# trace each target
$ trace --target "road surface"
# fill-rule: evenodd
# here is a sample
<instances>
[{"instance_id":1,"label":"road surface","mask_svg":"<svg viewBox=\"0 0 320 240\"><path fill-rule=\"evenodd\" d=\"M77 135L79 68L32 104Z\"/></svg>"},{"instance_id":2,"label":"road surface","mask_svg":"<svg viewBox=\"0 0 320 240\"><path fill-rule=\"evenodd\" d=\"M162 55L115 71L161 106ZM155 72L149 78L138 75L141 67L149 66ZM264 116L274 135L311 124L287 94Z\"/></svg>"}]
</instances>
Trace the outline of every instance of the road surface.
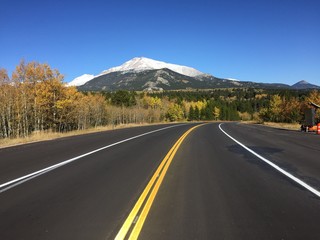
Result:
<instances>
[{"instance_id":1,"label":"road surface","mask_svg":"<svg viewBox=\"0 0 320 240\"><path fill-rule=\"evenodd\" d=\"M182 135L197 124L165 125L142 127L91 134L0 149L0 239L114 239L123 227L126 220L149 185L155 194L148 207L148 202L152 194L150 190L142 204L143 210L139 210L126 235L127 239L146 211L146 217L138 234L138 239L320 239L320 198L318 194L320 189L320 137L314 134L275 129L261 126L232 123L211 123L199 126L181 140ZM159 170L163 163L168 165L166 170ZM164 162L171 150L172 159ZM157 182L150 185L152 178ZM179 146L174 144L180 139Z\"/></svg>"}]
</instances>

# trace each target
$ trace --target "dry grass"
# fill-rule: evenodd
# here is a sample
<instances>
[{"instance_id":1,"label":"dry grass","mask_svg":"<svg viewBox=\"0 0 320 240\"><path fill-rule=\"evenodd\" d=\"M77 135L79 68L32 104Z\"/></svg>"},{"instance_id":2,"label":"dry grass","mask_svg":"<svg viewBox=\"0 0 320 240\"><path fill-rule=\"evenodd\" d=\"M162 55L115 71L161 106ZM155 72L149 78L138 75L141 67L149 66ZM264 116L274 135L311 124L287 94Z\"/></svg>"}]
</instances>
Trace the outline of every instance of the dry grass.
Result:
<instances>
[{"instance_id":1,"label":"dry grass","mask_svg":"<svg viewBox=\"0 0 320 240\"><path fill-rule=\"evenodd\" d=\"M259 124L270 127L275 128L281 129L294 130L300 130L301 125L297 123L282 123L268 122L260 123L262 122L252 121L243 121L240 123L247 124Z\"/></svg>"},{"instance_id":2,"label":"dry grass","mask_svg":"<svg viewBox=\"0 0 320 240\"><path fill-rule=\"evenodd\" d=\"M74 131L63 133L54 132L50 131L43 131L35 132L31 135L28 137L24 138L4 139L0 139L0 148L4 148L6 147L18 145L35 142L52 140L55 139L65 137L81 135L91 133L104 131L108 131L118 129L126 128L143 126L150 125L164 124L166 123L162 123L150 124L144 123L142 124L123 124L115 126L107 126L88 129L84 130Z\"/></svg>"},{"instance_id":3,"label":"dry grass","mask_svg":"<svg viewBox=\"0 0 320 240\"><path fill-rule=\"evenodd\" d=\"M263 124L263 125L275 128L285 129L292 130L300 130L301 125L297 123L278 123L270 122L266 122L264 123Z\"/></svg>"}]
</instances>

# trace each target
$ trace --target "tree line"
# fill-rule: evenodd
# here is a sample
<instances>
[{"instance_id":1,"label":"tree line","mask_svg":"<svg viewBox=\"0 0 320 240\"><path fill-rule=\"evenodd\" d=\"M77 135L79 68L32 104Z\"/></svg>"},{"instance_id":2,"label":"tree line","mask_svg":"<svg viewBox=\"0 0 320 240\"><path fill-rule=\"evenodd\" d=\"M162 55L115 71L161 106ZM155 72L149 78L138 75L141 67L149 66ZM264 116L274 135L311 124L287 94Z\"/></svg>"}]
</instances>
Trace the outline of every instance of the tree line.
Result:
<instances>
[{"instance_id":1,"label":"tree line","mask_svg":"<svg viewBox=\"0 0 320 240\"><path fill-rule=\"evenodd\" d=\"M311 107L310 102L320 104L320 90L314 90L266 89L257 89L251 88L247 89L241 88L236 88L232 89L215 89L204 91L199 90L195 91L171 91L149 94L161 98L167 97L170 101L174 101L187 108L187 120L221 120L234 121L241 120L245 121L270 122L303 123L305 116L305 110ZM320 122L320 109L316 113L316 122Z\"/></svg>"},{"instance_id":2,"label":"tree line","mask_svg":"<svg viewBox=\"0 0 320 240\"><path fill-rule=\"evenodd\" d=\"M320 104L320 92L316 90L312 91L241 89L214 89L206 91L172 91L149 93L142 92L138 93L121 90L114 92L80 92L74 87L67 86L64 82L64 76L57 70L51 69L49 65L36 62L29 62L21 61L10 78L5 69L0 69L0 138L26 137L37 131L46 131L65 132L75 130L80 130L99 126L137 123L135 124L171 121L182 121L187 120L191 121L210 120L244 120L290 122L299 122L303 120L304 109L309 108L308 101Z\"/></svg>"}]
</instances>

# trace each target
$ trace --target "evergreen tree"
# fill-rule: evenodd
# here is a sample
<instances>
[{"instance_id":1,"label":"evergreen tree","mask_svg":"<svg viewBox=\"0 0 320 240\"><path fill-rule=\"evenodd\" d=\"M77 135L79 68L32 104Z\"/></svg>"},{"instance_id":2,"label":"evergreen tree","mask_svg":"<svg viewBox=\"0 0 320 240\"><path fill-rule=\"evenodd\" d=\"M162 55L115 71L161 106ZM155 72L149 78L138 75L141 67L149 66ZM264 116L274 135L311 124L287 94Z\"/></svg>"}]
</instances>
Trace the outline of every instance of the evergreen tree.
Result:
<instances>
[{"instance_id":1,"label":"evergreen tree","mask_svg":"<svg viewBox=\"0 0 320 240\"><path fill-rule=\"evenodd\" d=\"M111 98L111 102L113 105L125 107L130 107L136 105L135 93L134 92L130 92L125 90L118 90L113 94Z\"/></svg>"},{"instance_id":2,"label":"evergreen tree","mask_svg":"<svg viewBox=\"0 0 320 240\"><path fill-rule=\"evenodd\" d=\"M199 106L195 106L194 113L194 117L195 115L194 120L200 120L200 111L198 107Z\"/></svg>"},{"instance_id":3,"label":"evergreen tree","mask_svg":"<svg viewBox=\"0 0 320 240\"><path fill-rule=\"evenodd\" d=\"M191 121L195 120L195 111L192 105L191 107L190 105L189 112L188 120Z\"/></svg>"}]
</instances>

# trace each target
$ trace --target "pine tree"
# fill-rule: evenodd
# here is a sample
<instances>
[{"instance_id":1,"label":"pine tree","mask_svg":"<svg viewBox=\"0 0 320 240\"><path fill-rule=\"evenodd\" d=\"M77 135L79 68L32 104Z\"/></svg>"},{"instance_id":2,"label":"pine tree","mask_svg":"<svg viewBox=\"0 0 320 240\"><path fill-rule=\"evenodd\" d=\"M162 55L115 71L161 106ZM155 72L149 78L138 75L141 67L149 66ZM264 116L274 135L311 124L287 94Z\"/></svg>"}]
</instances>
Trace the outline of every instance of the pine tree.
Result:
<instances>
[{"instance_id":1,"label":"pine tree","mask_svg":"<svg viewBox=\"0 0 320 240\"><path fill-rule=\"evenodd\" d=\"M195 120L195 111L192 105L191 107L190 105L189 112L188 120L192 121Z\"/></svg>"},{"instance_id":2,"label":"pine tree","mask_svg":"<svg viewBox=\"0 0 320 240\"><path fill-rule=\"evenodd\" d=\"M194 120L200 120L200 111L198 107L199 106L195 106L194 113Z\"/></svg>"}]
</instances>

